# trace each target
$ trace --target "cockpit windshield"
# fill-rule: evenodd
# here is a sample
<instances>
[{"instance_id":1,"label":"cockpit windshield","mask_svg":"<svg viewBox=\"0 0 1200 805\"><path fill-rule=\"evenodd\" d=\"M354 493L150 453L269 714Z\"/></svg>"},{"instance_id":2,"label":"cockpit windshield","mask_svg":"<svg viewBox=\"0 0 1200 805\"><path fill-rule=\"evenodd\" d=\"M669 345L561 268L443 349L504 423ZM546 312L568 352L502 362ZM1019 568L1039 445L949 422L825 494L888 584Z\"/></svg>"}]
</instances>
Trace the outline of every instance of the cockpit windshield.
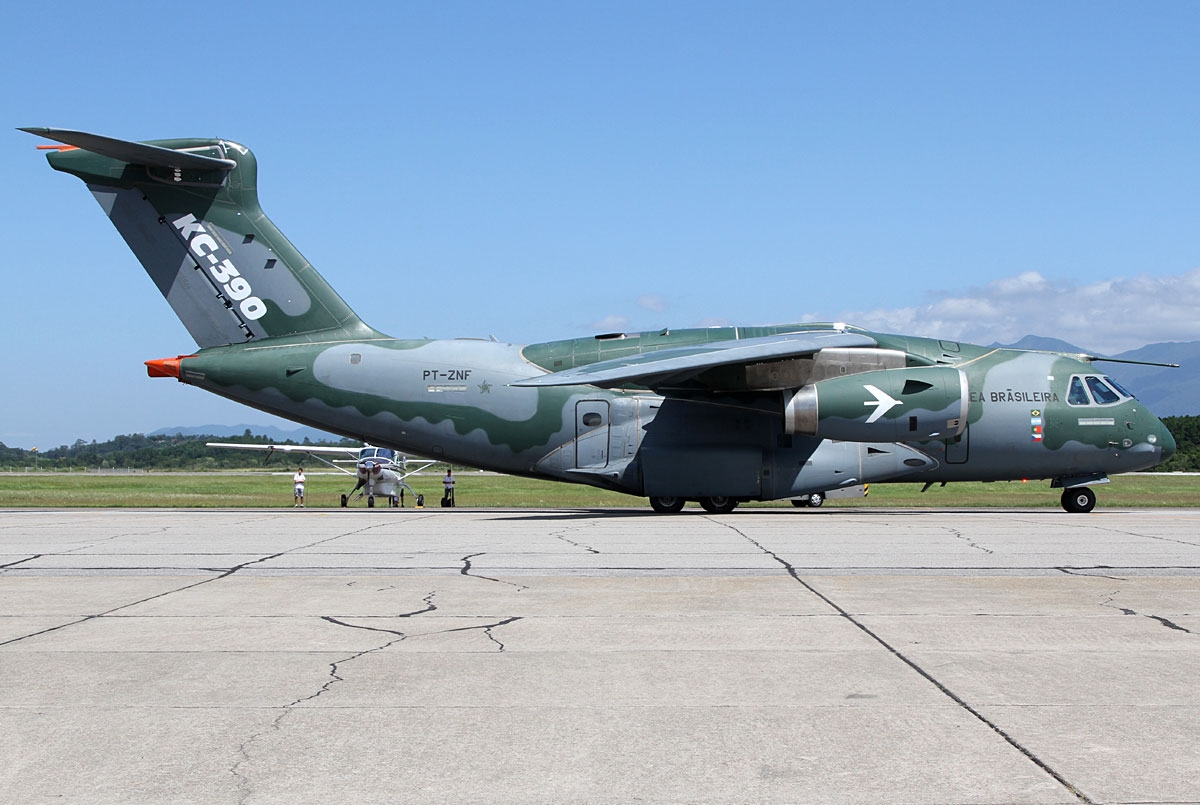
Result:
<instances>
[{"instance_id":1,"label":"cockpit windshield","mask_svg":"<svg viewBox=\"0 0 1200 805\"><path fill-rule=\"evenodd\" d=\"M1071 377L1068 390L1067 401L1069 405L1077 406L1096 405L1105 406L1119 403L1124 399L1132 399L1132 395L1109 377L1093 375L1076 375Z\"/></svg>"},{"instance_id":2,"label":"cockpit windshield","mask_svg":"<svg viewBox=\"0 0 1200 805\"><path fill-rule=\"evenodd\" d=\"M361 449L358 458L360 460L373 458L389 460L394 460L395 455L395 451L387 448L366 447Z\"/></svg>"},{"instance_id":3,"label":"cockpit windshield","mask_svg":"<svg viewBox=\"0 0 1200 805\"><path fill-rule=\"evenodd\" d=\"M1110 377L1105 376L1104 379L1107 383L1119 392L1122 396L1133 399L1134 395L1116 381Z\"/></svg>"}]
</instances>

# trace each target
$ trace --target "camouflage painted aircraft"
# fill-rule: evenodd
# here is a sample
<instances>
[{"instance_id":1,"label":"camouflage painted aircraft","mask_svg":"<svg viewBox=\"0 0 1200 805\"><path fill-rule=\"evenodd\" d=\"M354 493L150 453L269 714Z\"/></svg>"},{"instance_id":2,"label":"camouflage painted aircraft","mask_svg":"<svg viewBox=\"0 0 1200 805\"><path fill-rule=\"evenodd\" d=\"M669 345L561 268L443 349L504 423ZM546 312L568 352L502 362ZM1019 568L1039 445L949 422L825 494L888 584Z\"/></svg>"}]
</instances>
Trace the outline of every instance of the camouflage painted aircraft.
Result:
<instances>
[{"instance_id":1,"label":"camouflage painted aircraft","mask_svg":"<svg viewBox=\"0 0 1200 805\"><path fill-rule=\"evenodd\" d=\"M1087 512L1095 506L1094 485L1106 483L1110 474L1151 468L1173 455L1176 441L1157 417L1094 366L1097 356L983 347L947 340L877 333L835 322L607 334L524 346L490 340L395 339L365 324L268 219L258 203L256 157L241 144L215 138L129 142L65 129L27 128L62 145L46 146L51 167L82 178L199 346L194 353L146 362L151 376L171 377L261 410L375 445L505 473L587 484L648 498L655 511L676 512L691 500L713 513L729 512L743 501L793 498L864 483L1050 479L1066 511Z\"/></svg>"}]
</instances>

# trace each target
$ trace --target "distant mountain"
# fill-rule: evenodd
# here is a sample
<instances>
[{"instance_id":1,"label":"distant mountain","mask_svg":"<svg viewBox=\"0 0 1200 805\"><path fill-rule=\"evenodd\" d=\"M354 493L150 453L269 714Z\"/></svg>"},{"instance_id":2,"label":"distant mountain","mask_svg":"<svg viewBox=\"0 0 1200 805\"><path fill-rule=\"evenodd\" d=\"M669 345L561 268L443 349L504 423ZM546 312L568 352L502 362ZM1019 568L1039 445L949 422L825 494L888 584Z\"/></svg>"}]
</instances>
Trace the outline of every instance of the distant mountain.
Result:
<instances>
[{"instance_id":1,"label":"distant mountain","mask_svg":"<svg viewBox=\"0 0 1200 805\"><path fill-rule=\"evenodd\" d=\"M1014 344L1008 344L992 343L990 347L999 347L1028 350L1037 350L1076 353L1084 353L1088 351L1060 339L1031 335L1027 335Z\"/></svg>"},{"instance_id":2,"label":"distant mountain","mask_svg":"<svg viewBox=\"0 0 1200 805\"><path fill-rule=\"evenodd\" d=\"M1124 385L1158 416L1180 416L1200 414L1200 342L1168 342L1149 345L1114 356L1121 359L1181 364L1179 369L1150 366L1099 363L1105 372Z\"/></svg>"},{"instance_id":3,"label":"distant mountain","mask_svg":"<svg viewBox=\"0 0 1200 805\"><path fill-rule=\"evenodd\" d=\"M1163 367L1097 362L1096 367L1122 384L1158 416L1186 416L1200 414L1200 341L1187 342L1171 342L1152 344L1109 357L1127 360L1181 364L1179 369ZM1010 345L992 344L1011 348L1086 353L1091 352L1058 339L1029 335Z\"/></svg>"},{"instance_id":4,"label":"distant mountain","mask_svg":"<svg viewBox=\"0 0 1200 805\"><path fill-rule=\"evenodd\" d=\"M302 443L306 437L312 442L327 441L338 442L343 437L308 427L298 427L294 429L286 429L274 426L245 424L228 425L222 423L196 426L182 426L161 428L145 435L152 436L172 436L176 435L191 436L212 436L219 437L240 436L248 430L256 436L263 436L274 442L292 441Z\"/></svg>"}]
</instances>

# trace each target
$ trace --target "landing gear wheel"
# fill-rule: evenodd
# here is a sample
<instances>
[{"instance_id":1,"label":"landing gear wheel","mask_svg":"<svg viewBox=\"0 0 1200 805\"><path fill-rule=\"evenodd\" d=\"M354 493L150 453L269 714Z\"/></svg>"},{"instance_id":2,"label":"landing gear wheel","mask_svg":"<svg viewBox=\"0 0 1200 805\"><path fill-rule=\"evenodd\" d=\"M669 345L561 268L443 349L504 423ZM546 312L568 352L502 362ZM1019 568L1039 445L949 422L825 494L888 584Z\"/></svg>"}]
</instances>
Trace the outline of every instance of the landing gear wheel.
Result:
<instances>
[{"instance_id":1,"label":"landing gear wheel","mask_svg":"<svg viewBox=\"0 0 1200 805\"><path fill-rule=\"evenodd\" d=\"M400 504L399 503L399 498L395 496L391 496L389 499L389 507L394 508L398 508Z\"/></svg>"},{"instance_id":2,"label":"landing gear wheel","mask_svg":"<svg viewBox=\"0 0 1200 805\"><path fill-rule=\"evenodd\" d=\"M660 513L677 513L682 510L685 504L685 500L680 497L665 496L663 497L650 497L649 500L651 506L654 511Z\"/></svg>"},{"instance_id":3,"label":"landing gear wheel","mask_svg":"<svg viewBox=\"0 0 1200 805\"><path fill-rule=\"evenodd\" d=\"M815 492L801 498L792 499L792 505L796 507L821 507L825 500L825 494L821 492Z\"/></svg>"},{"instance_id":4,"label":"landing gear wheel","mask_svg":"<svg viewBox=\"0 0 1200 805\"><path fill-rule=\"evenodd\" d=\"M342 508L346 508L348 505L348 496L343 493L340 497L340 504Z\"/></svg>"},{"instance_id":5,"label":"landing gear wheel","mask_svg":"<svg viewBox=\"0 0 1200 805\"><path fill-rule=\"evenodd\" d=\"M1061 497L1061 504L1065 511L1072 513L1087 513L1093 511L1097 500L1096 495L1089 487L1075 487L1064 490Z\"/></svg>"},{"instance_id":6,"label":"landing gear wheel","mask_svg":"<svg viewBox=\"0 0 1200 805\"><path fill-rule=\"evenodd\" d=\"M699 502L703 509L709 513L714 514L726 514L732 512L737 506L739 502L737 499L725 496L702 497Z\"/></svg>"},{"instance_id":7,"label":"landing gear wheel","mask_svg":"<svg viewBox=\"0 0 1200 805\"><path fill-rule=\"evenodd\" d=\"M367 506L370 508L374 508L375 504L375 497L372 495L367 497Z\"/></svg>"}]
</instances>

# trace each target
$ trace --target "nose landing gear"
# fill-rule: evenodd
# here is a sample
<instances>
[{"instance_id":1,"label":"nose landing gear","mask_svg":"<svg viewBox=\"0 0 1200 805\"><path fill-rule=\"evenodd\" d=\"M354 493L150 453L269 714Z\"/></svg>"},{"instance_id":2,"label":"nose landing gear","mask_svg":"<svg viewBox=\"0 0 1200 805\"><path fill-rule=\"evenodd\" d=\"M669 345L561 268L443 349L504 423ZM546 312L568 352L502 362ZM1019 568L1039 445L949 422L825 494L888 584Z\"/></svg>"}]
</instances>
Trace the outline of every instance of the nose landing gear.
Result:
<instances>
[{"instance_id":1,"label":"nose landing gear","mask_svg":"<svg viewBox=\"0 0 1200 805\"><path fill-rule=\"evenodd\" d=\"M1097 499L1095 492L1089 488L1083 486L1064 489L1061 498L1061 504L1064 510L1070 513L1087 513L1092 511L1096 505Z\"/></svg>"}]
</instances>

